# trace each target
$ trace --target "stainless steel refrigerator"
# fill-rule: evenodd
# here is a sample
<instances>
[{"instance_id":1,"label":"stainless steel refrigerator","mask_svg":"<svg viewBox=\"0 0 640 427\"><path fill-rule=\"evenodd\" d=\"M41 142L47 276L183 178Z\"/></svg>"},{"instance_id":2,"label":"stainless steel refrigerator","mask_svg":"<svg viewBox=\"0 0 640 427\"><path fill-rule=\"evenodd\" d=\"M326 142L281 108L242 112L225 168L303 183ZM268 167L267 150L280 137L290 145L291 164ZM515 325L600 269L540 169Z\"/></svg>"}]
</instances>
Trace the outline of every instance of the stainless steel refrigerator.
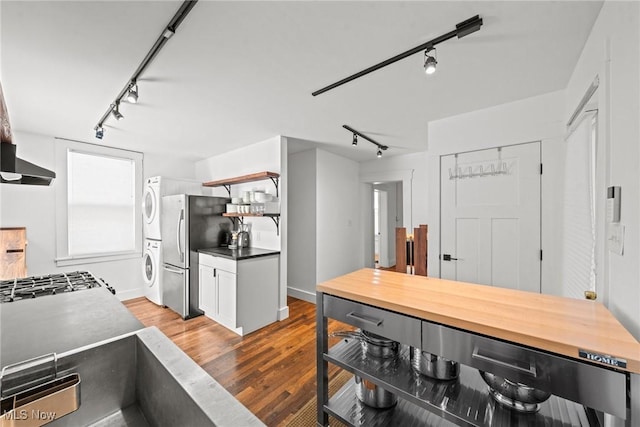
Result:
<instances>
[{"instance_id":1,"label":"stainless steel refrigerator","mask_svg":"<svg viewBox=\"0 0 640 427\"><path fill-rule=\"evenodd\" d=\"M230 220L222 216L228 199L220 197L199 196L181 194L162 197L162 226L163 246L162 250L163 258L163 303L186 319L203 314L199 309L198 264L198 249L216 247L220 245L219 239L221 224Z\"/></svg>"}]
</instances>

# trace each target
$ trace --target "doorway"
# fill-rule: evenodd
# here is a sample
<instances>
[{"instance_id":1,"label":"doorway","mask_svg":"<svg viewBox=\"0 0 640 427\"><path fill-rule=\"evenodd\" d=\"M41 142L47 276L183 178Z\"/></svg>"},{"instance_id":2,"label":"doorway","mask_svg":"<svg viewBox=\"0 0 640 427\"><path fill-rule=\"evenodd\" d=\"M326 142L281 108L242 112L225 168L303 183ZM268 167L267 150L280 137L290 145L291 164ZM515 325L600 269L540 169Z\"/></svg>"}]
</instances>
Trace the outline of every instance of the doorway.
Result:
<instances>
[{"instance_id":1,"label":"doorway","mask_svg":"<svg viewBox=\"0 0 640 427\"><path fill-rule=\"evenodd\" d=\"M373 219L374 263L375 268L391 268L395 266L395 227L402 227L403 205L403 190L401 181L394 182L374 183L373 188Z\"/></svg>"},{"instance_id":2,"label":"doorway","mask_svg":"<svg viewBox=\"0 0 640 427\"><path fill-rule=\"evenodd\" d=\"M528 143L444 156L441 157L440 274L442 278L460 281L505 287L541 293L541 228L540 217L541 195L540 142Z\"/></svg>"}]
</instances>

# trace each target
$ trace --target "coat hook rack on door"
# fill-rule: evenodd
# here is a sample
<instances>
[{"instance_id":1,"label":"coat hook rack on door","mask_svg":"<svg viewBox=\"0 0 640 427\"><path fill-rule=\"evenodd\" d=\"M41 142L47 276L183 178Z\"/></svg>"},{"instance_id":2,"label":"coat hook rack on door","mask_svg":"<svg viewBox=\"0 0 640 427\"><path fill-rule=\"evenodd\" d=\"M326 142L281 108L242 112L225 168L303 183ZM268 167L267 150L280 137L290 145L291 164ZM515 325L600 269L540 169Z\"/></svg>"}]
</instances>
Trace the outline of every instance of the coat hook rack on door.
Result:
<instances>
[{"instance_id":1,"label":"coat hook rack on door","mask_svg":"<svg viewBox=\"0 0 640 427\"><path fill-rule=\"evenodd\" d=\"M499 160L498 162L487 165L480 165L474 169L471 165L463 169L462 167L456 167L454 172L450 167L449 169L449 180L471 178L502 175L508 175L509 171L507 163Z\"/></svg>"},{"instance_id":2,"label":"coat hook rack on door","mask_svg":"<svg viewBox=\"0 0 640 427\"><path fill-rule=\"evenodd\" d=\"M449 178L450 180L471 178L504 175L508 175L510 171L507 163L502 158L502 147L497 147L498 157L496 161L489 164L482 164L474 166L458 167L458 154L455 155L456 162L454 171L449 167Z\"/></svg>"}]
</instances>

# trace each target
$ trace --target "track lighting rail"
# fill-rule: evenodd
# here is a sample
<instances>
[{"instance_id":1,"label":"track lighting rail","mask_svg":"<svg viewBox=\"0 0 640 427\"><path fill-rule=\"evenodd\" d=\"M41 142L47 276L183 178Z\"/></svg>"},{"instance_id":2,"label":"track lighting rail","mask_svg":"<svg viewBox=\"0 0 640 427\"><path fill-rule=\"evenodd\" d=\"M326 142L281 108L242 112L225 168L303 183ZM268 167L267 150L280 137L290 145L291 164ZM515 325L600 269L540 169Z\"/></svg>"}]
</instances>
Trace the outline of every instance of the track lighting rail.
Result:
<instances>
[{"instance_id":1,"label":"track lighting rail","mask_svg":"<svg viewBox=\"0 0 640 427\"><path fill-rule=\"evenodd\" d=\"M382 158L382 152L387 150L389 147L376 141L356 130L345 124L342 127L353 133L353 141L352 145L355 146L357 145L357 137L359 136L377 146L378 149L376 154L378 158Z\"/></svg>"},{"instance_id":2,"label":"track lighting rail","mask_svg":"<svg viewBox=\"0 0 640 427\"><path fill-rule=\"evenodd\" d=\"M482 19L477 15L456 25L456 29L449 32L413 48L381 62L345 78L311 93L316 96L340 86L400 60L417 53L432 49L436 45L455 37L461 38L479 30L483 23Z\"/></svg>"},{"instance_id":3,"label":"track lighting rail","mask_svg":"<svg viewBox=\"0 0 640 427\"><path fill-rule=\"evenodd\" d=\"M343 127L344 128L356 135L376 145L379 149L383 150L387 150L389 147L383 144L379 143L367 136L356 130L345 124Z\"/></svg>"},{"instance_id":4,"label":"track lighting rail","mask_svg":"<svg viewBox=\"0 0 640 427\"><path fill-rule=\"evenodd\" d=\"M185 0L169 22L144 58L120 92L119 92L114 101L100 119L94 129L96 130L96 137L102 138L103 131L102 127L104 123L114 109L114 105L118 105L133 86L135 86L137 96L137 80L160 51L169 38L171 38L187 15L199 0Z\"/></svg>"}]
</instances>

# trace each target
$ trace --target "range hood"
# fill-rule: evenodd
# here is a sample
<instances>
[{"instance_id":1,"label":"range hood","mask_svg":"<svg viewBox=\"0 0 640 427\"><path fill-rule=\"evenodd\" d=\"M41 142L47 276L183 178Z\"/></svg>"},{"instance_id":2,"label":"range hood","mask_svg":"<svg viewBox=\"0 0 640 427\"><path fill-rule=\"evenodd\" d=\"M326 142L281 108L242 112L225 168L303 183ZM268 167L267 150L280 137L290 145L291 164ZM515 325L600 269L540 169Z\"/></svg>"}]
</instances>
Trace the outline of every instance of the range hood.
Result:
<instances>
[{"instance_id":1,"label":"range hood","mask_svg":"<svg viewBox=\"0 0 640 427\"><path fill-rule=\"evenodd\" d=\"M55 172L41 167L29 162L16 157L16 146L12 142L12 136L8 113L3 94L1 84L0 86L0 183L34 185L50 185L51 181L56 177Z\"/></svg>"},{"instance_id":2,"label":"range hood","mask_svg":"<svg viewBox=\"0 0 640 427\"><path fill-rule=\"evenodd\" d=\"M4 142L0 144L0 183L32 185L50 185L52 180L56 177L55 172L36 165L32 163L16 157L16 145L10 143Z\"/></svg>"}]
</instances>

